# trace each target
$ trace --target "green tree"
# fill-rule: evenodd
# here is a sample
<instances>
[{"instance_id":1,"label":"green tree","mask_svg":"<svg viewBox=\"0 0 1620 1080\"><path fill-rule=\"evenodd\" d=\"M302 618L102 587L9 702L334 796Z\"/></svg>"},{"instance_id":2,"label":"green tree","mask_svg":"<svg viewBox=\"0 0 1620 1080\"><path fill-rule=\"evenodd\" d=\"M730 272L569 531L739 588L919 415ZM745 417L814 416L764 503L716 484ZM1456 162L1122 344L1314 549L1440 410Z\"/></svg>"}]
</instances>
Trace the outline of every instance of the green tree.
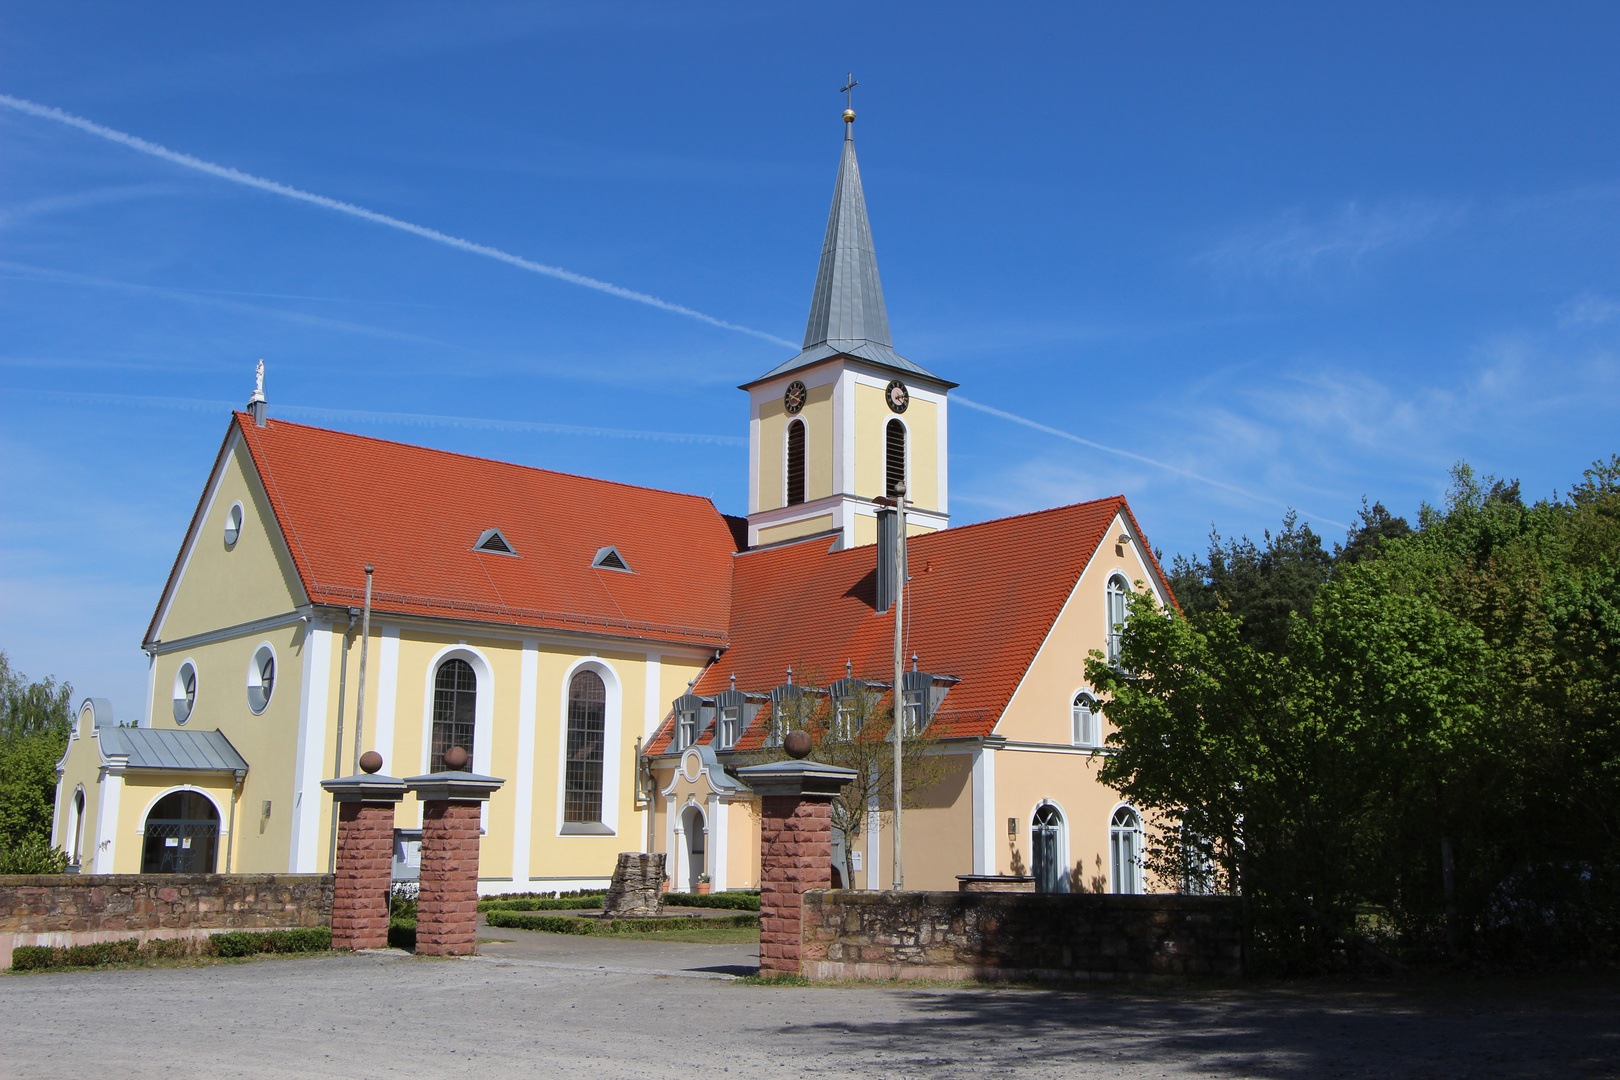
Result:
<instances>
[{"instance_id":1,"label":"green tree","mask_svg":"<svg viewBox=\"0 0 1620 1080\"><path fill-rule=\"evenodd\" d=\"M49 679L31 683L13 669L4 652L0 650L0 863L15 861L7 852L48 844L56 789L55 767L64 752L72 720L72 686Z\"/></svg>"}]
</instances>

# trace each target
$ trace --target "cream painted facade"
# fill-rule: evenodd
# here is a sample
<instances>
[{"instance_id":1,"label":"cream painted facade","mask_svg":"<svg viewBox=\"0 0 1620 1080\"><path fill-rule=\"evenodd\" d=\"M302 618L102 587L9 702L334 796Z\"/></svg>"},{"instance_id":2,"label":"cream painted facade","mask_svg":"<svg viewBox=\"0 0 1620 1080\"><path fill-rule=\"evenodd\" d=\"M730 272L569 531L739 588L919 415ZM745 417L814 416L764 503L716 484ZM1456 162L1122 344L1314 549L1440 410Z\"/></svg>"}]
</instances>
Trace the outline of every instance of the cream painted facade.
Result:
<instances>
[{"instance_id":1,"label":"cream painted facade","mask_svg":"<svg viewBox=\"0 0 1620 1080\"><path fill-rule=\"evenodd\" d=\"M886 430L891 419L905 426L908 533L915 534L948 526L948 383L912 375L901 379L910 399L903 413L891 409L884 394L897 373L849 356L837 356L748 386L750 409L749 544L758 546L823 532L837 532L844 547L876 542L876 497L885 494ZM788 425L797 419L805 429L805 502L789 506L787 486ZM806 402L797 414L788 413L784 395L796 380L806 385Z\"/></svg>"},{"instance_id":2,"label":"cream painted facade","mask_svg":"<svg viewBox=\"0 0 1620 1080\"><path fill-rule=\"evenodd\" d=\"M1091 691L1084 679L1084 664L1091 650L1105 651L1108 632L1107 584L1121 578L1131 589L1150 591L1161 606L1172 601L1145 555L1145 543L1124 515L1117 516L1073 589L989 738L945 740L938 749L951 760L944 778L922 796L922 806L904 811L904 885L909 889L955 890L958 875L1030 874L1035 866L1031 829L1044 806L1056 811L1060 887L1065 891L1114 891L1123 884L1138 892L1152 883L1116 881L1112 866L1112 818L1122 805L1117 792L1097 780L1109 725L1098 715L1096 745L1077 743L1073 711L1076 695ZM884 815L869 814L867 830L851 846L862 855L849 887L872 889L892 887L892 834ZM706 797L700 785L688 783L679 770L663 759L655 772L657 786L679 799ZM734 864L739 855L711 837L708 857ZM659 850L678 852L670 833L661 826ZM752 873L758 874L756 843L748 849ZM1139 829L1134 851L1141 851Z\"/></svg>"},{"instance_id":3,"label":"cream painted facade","mask_svg":"<svg viewBox=\"0 0 1620 1080\"><path fill-rule=\"evenodd\" d=\"M176 580L155 621L149 697L138 720L143 728L221 731L250 766L239 784L228 775L129 773L103 761L89 703L59 767L56 843L71 843L77 791L85 792L84 866L103 872L139 872L144 824L152 803L167 790L196 789L216 804L221 834L214 869L242 872L322 872L332 862L332 801L319 782L356 772L356 707L359 688L360 622L347 610L308 603L252 463L237 437L225 451L205 493L197 526L182 552ZM638 747L713 654L711 649L602 635L502 628L477 621L376 617L371 622L360 748L380 751L386 772L403 777L427 772L435 674L448 659L465 660L478 678L473 770L507 780L484 808L479 887L489 893L598 886L608 880L619 851L644 849L650 809L637 795ZM595 671L607 689L602 824L589 832L563 827L563 765L569 680L580 670ZM263 648L275 656L274 688L260 713L249 707L250 666ZM195 672L193 705L182 724L174 708L182 666ZM422 804L408 798L396 811L396 828L420 828ZM224 540L235 507L242 512L234 543ZM337 742L342 687L343 744Z\"/></svg>"}]
</instances>

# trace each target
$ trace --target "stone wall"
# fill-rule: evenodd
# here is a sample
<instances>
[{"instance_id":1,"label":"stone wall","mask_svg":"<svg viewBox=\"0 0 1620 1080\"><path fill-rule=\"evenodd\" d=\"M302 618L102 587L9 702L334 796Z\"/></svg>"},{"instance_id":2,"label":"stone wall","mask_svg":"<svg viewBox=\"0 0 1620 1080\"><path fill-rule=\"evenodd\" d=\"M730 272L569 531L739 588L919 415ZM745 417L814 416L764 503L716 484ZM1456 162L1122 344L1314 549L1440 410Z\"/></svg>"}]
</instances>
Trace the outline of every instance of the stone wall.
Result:
<instances>
[{"instance_id":1,"label":"stone wall","mask_svg":"<svg viewBox=\"0 0 1620 1080\"><path fill-rule=\"evenodd\" d=\"M846 978L1122 979L1147 975L1233 976L1242 973L1239 903L1231 898L1147 895L820 891L803 894L800 972L811 980Z\"/></svg>"},{"instance_id":2,"label":"stone wall","mask_svg":"<svg viewBox=\"0 0 1620 1080\"><path fill-rule=\"evenodd\" d=\"M334 877L328 875L237 874L225 875L0 875L0 969L10 968L12 948L24 945L63 946L130 939L188 938L237 929L282 929L331 925Z\"/></svg>"}]
</instances>

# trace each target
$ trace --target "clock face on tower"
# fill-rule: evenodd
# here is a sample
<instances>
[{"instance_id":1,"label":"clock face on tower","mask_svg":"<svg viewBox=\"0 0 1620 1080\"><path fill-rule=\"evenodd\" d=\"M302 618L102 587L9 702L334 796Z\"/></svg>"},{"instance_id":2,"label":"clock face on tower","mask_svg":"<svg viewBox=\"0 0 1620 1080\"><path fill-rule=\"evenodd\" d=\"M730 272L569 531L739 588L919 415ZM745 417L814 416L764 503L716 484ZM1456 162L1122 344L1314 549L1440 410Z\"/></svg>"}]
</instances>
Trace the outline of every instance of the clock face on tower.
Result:
<instances>
[{"instance_id":1,"label":"clock face on tower","mask_svg":"<svg viewBox=\"0 0 1620 1080\"><path fill-rule=\"evenodd\" d=\"M887 402L891 410L896 413L904 413L909 405L910 396L909 391L900 380L893 380L888 385L885 392Z\"/></svg>"},{"instance_id":2,"label":"clock face on tower","mask_svg":"<svg viewBox=\"0 0 1620 1080\"><path fill-rule=\"evenodd\" d=\"M794 380L787 388L784 395L784 407L787 413L796 414L801 411L807 401L807 388L802 381Z\"/></svg>"}]
</instances>

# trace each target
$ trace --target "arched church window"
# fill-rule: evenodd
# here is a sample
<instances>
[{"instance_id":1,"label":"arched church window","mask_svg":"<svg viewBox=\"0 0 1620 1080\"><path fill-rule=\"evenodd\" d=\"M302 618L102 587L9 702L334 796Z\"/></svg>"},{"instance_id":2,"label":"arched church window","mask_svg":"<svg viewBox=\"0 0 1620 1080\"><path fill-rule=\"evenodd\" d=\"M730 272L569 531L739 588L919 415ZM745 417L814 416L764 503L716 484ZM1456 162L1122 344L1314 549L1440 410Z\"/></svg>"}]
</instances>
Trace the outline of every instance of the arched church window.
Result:
<instances>
[{"instance_id":1,"label":"arched church window","mask_svg":"<svg viewBox=\"0 0 1620 1080\"><path fill-rule=\"evenodd\" d=\"M477 679L473 668L466 661L453 658L442 664L436 674L430 759L430 772L445 771L444 755L453 745L468 751L468 761L464 769L471 772L474 746L477 693Z\"/></svg>"},{"instance_id":2,"label":"arched church window","mask_svg":"<svg viewBox=\"0 0 1620 1080\"><path fill-rule=\"evenodd\" d=\"M212 802L206 797L194 791L177 791L164 796L153 806L145 821L142 873L213 873L219 833L219 814Z\"/></svg>"},{"instance_id":3,"label":"arched church window","mask_svg":"<svg viewBox=\"0 0 1620 1080\"><path fill-rule=\"evenodd\" d=\"M1110 827L1111 881L1113 893L1134 894L1142 892L1141 857L1141 821L1139 815L1129 806L1121 806L1113 814Z\"/></svg>"},{"instance_id":4,"label":"arched church window","mask_svg":"<svg viewBox=\"0 0 1620 1080\"><path fill-rule=\"evenodd\" d=\"M1125 578L1119 574L1115 574L1109 578L1106 588L1107 654L1110 663L1117 663L1119 659L1123 629L1128 618L1127 601L1129 586Z\"/></svg>"},{"instance_id":5,"label":"arched church window","mask_svg":"<svg viewBox=\"0 0 1620 1080\"><path fill-rule=\"evenodd\" d=\"M73 838L71 852L71 865L76 866L80 865L82 838L86 800L84 789L80 787L75 792L73 800Z\"/></svg>"},{"instance_id":6,"label":"arched church window","mask_svg":"<svg viewBox=\"0 0 1620 1080\"><path fill-rule=\"evenodd\" d=\"M1072 741L1079 746L1101 746L1099 707L1095 698L1087 691L1079 691L1073 700L1072 711L1072 722L1073 728Z\"/></svg>"},{"instance_id":7,"label":"arched church window","mask_svg":"<svg viewBox=\"0 0 1620 1080\"><path fill-rule=\"evenodd\" d=\"M564 805L564 822L569 823L601 822L602 806L606 692L602 677L593 671L585 670L574 674L569 686Z\"/></svg>"},{"instance_id":8,"label":"arched church window","mask_svg":"<svg viewBox=\"0 0 1620 1080\"><path fill-rule=\"evenodd\" d=\"M1063 858L1061 841L1063 825L1062 813L1048 802L1037 809L1031 826L1032 856L1031 862L1038 892L1052 893L1062 891Z\"/></svg>"},{"instance_id":9,"label":"arched church window","mask_svg":"<svg viewBox=\"0 0 1620 1080\"><path fill-rule=\"evenodd\" d=\"M788 424L786 447L786 505L799 505L806 501L805 486L805 472L806 437L804 421L795 419Z\"/></svg>"},{"instance_id":10,"label":"arched church window","mask_svg":"<svg viewBox=\"0 0 1620 1080\"><path fill-rule=\"evenodd\" d=\"M906 479L906 429L904 423L898 419L890 419L886 428L885 495L893 497L899 485L904 484Z\"/></svg>"}]
</instances>

